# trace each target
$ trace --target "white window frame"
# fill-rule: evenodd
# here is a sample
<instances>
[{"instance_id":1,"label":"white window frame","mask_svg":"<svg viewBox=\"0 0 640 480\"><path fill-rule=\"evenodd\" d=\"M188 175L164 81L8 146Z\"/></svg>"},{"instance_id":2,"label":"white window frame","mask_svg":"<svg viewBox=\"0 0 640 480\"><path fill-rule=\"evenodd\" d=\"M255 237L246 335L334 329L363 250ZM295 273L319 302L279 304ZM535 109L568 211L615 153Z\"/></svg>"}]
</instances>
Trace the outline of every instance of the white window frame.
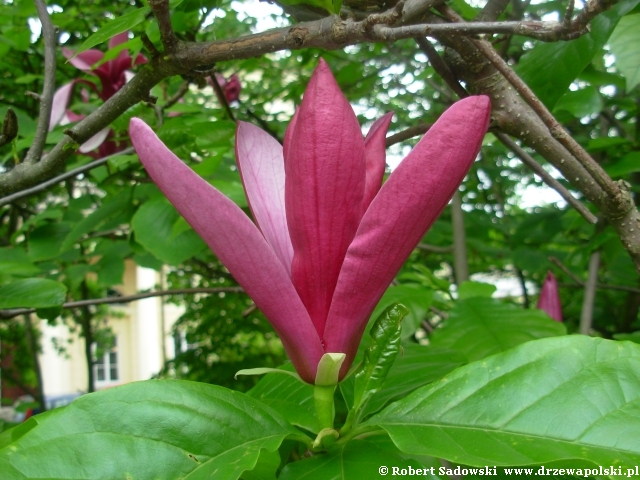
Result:
<instances>
[{"instance_id":1,"label":"white window frame","mask_svg":"<svg viewBox=\"0 0 640 480\"><path fill-rule=\"evenodd\" d=\"M119 385L121 381L120 361L118 353L118 341L117 336L114 336L113 345L110 349L106 349L104 353L100 359L95 356L96 346L95 342L92 346L95 360L93 365L94 383L97 388L101 388ZM100 380L98 372L102 368L104 372L104 379ZM112 370L115 366L115 378L112 378ZM97 363L99 359L101 362Z\"/></svg>"}]
</instances>

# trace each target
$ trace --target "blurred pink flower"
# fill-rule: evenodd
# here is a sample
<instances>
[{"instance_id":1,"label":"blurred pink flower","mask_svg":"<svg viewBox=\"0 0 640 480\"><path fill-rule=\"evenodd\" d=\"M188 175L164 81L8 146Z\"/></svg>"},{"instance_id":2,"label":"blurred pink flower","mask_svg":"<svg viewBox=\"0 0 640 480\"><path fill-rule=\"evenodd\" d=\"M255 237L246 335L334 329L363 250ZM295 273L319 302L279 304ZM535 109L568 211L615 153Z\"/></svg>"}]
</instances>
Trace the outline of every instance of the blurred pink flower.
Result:
<instances>
[{"instance_id":1,"label":"blurred pink flower","mask_svg":"<svg viewBox=\"0 0 640 480\"><path fill-rule=\"evenodd\" d=\"M551 271L548 271L541 290L537 306L537 308L544 311L553 319L559 322L562 322L562 310L558 290L556 278Z\"/></svg>"},{"instance_id":2,"label":"blurred pink flower","mask_svg":"<svg viewBox=\"0 0 640 480\"><path fill-rule=\"evenodd\" d=\"M233 74L229 79L225 79L225 77L219 73L215 73L216 79L223 92L228 103L231 103L235 101L239 101L239 95L241 91L242 87L241 83L237 74ZM208 77L207 80L209 84L213 85L211 78Z\"/></svg>"},{"instance_id":3,"label":"blurred pink flower","mask_svg":"<svg viewBox=\"0 0 640 480\"><path fill-rule=\"evenodd\" d=\"M147 59L142 55L137 55L135 61L131 57L126 49L121 51L116 58L105 62L93 70L93 65L104 59L104 53L98 50L90 49L83 52L74 57L74 52L64 46L62 52L72 65L82 71L98 77L101 84L100 90L93 82L83 79L75 79L59 88L54 95L49 129L51 130L58 124L63 125L83 119L85 115L76 114L67 109L75 84L83 84L90 88L104 101L112 97L134 74L128 70L133 66L146 63ZM87 153L101 146L112 133L110 128L106 127L91 138L80 147L80 152ZM124 32L109 39L109 50L128 40L128 33ZM100 153L108 154L115 153L119 147L114 143ZM84 102L88 102L88 92L82 88L82 98Z\"/></svg>"},{"instance_id":4,"label":"blurred pink flower","mask_svg":"<svg viewBox=\"0 0 640 480\"><path fill-rule=\"evenodd\" d=\"M321 60L305 91L303 101L288 127L283 146L260 128L240 121L236 137L236 158L255 223L237 206L178 159L142 120L134 118L130 124L130 137L149 175L249 294L277 331L300 377L308 383L314 383L318 363L325 353L346 353L340 373L341 380L351 365L370 314L402 265L446 205L471 166L479 150L489 122L490 102L487 96L468 97L449 108L381 186L385 167L385 136L393 114L387 114L375 122L364 140L356 117L325 62Z\"/></svg>"}]
</instances>

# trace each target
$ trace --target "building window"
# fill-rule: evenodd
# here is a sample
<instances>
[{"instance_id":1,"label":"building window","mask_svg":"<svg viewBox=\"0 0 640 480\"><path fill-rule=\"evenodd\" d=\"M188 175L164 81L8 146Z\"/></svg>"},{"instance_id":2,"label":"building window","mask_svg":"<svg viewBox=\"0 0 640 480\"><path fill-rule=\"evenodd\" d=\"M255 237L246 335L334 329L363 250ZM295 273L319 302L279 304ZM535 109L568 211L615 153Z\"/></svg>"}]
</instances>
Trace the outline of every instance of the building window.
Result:
<instances>
[{"instance_id":1,"label":"building window","mask_svg":"<svg viewBox=\"0 0 640 480\"><path fill-rule=\"evenodd\" d=\"M118 355L117 337L114 337L111 347L104 350L102 356L95 356L94 371L94 377L97 386L103 386L119 382ZM96 352L96 346L94 343L93 347Z\"/></svg>"}]
</instances>

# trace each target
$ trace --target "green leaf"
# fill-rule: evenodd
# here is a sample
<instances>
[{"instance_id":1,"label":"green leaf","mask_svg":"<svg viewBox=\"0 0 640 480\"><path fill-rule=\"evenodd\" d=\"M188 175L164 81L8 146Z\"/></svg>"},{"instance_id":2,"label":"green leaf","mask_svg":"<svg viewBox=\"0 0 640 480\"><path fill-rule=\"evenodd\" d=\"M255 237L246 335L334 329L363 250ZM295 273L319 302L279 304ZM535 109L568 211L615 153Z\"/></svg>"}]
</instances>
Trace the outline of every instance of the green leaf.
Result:
<instances>
[{"instance_id":1,"label":"green leaf","mask_svg":"<svg viewBox=\"0 0 640 480\"><path fill-rule=\"evenodd\" d=\"M4 309L21 307L28 308L38 308L59 306L64 303L67 289L64 285L53 280L37 278L30 278L15 281L0 288L0 308Z\"/></svg>"},{"instance_id":2,"label":"green leaf","mask_svg":"<svg viewBox=\"0 0 640 480\"><path fill-rule=\"evenodd\" d=\"M640 13L626 16L621 19L613 32L609 40L609 44L611 51L615 56L615 65L619 71L623 74L627 82L627 92L630 92L634 87L640 83L640 50L637 45L640 45Z\"/></svg>"},{"instance_id":3,"label":"green leaf","mask_svg":"<svg viewBox=\"0 0 640 480\"><path fill-rule=\"evenodd\" d=\"M36 309L36 313L39 318L51 321L55 320L61 314L62 310L62 306L55 306L57 307L52 307L40 308Z\"/></svg>"},{"instance_id":4,"label":"green leaf","mask_svg":"<svg viewBox=\"0 0 640 480\"><path fill-rule=\"evenodd\" d=\"M563 324L552 320L541 310L534 309L524 310L508 304L502 303L497 300L476 297L471 299L458 301L442 327L435 330L430 337L431 346L453 349L467 356L468 360L478 360L492 354L504 351L531 340L547 337L565 335L567 330Z\"/></svg>"},{"instance_id":5,"label":"green leaf","mask_svg":"<svg viewBox=\"0 0 640 480\"><path fill-rule=\"evenodd\" d=\"M394 304L401 304L409 309L409 313L404 319L402 323L402 339L412 336L420 325L425 316L428 311L433 299L433 291L424 287L417 285L407 284L390 287L382 297L371 316L371 319L377 319L385 309Z\"/></svg>"},{"instance_id":6,"label":"green leaf","mask_svg":"<svg viewBox=\"0 0 640 480\"><path fill-rule=\"evenodd\" d=\"M485 283L470 281L462 282L458 288L458 300L464 300L470 298L476 297L491 298L493 294L497 289L495 285Z\"/></svg>"},{"instance_id":7,"label":"green leaf","mask_svg":"<svg viewBox=\"0 0 640 480\"><path fill-rule=\"evenodd\" d=\"M127 196L117 196L107 200L98 208L82 220L76 223L65 239L61 246L61 251L65 251L73 246L74 243L83 236L93 230L106 220L118 214L129 205L131 199Z\"/></svg>"},{"instance_id":8,"label":"green leaf","mask_svg":"<svg viewBox=\"0 0 640 480\"><path fill-rule=\"evenodd\" d=\"M11 438L12 431L0 435L0 468L4 480L35 478L73 479L86 478L89 471L92 478L130 478L138 480L163 478L235 480L245 471L253 469L263 449L270 452L276 451L286 436L300 437L300 433L280 417L277 413L246 395L215 386L186 381L148 381L128 384L81 397L68 406L31 419L36 424L18 437Z\"/></svg>"},{"instance_id":9,"label":"green leaf","mask_svg":"<svg viewBox=\"0 0 640 480\"><path fill-rule=\"evenodd\" d=\"M452 350L412 344L403 345L401 353L397 357L387 376L382 389L374 394L364 408L361 415L363 418L383 408L386 404L404 397L409 393L418 388L441 378L456 368L467 363L467 359L461 354ZM339 385L348 405L353 404L353 377L350 377Z\"/></svg>"},{"instance_id":10,"label":"green leaf","mask_svg":"<svg viewBox=\"0 0 640 480\"><path fill-rule=\"evenodd\" d=\"M640 363L640 346L629 342L620 342L575 335L529 342L514 349L459 368L439 381L417 390L407 397L391 405L364 424L379 425L387 431L398 448L407 453L436 456L454 462L476 466L493 465L532 465L561 460L583 459L599 465L637 465L640 461Z\"/></svg>"},{"instance_id":11,"label":"green leaf","mask_svg":"<svg viewBox=\"0 0 640 480\"><path fill-rule=\"evenodd\" d=\"M75 53L75 56L82 52L108 40L116 35L131 29L143 21L150 11L149 7L146 6L127 13L110 21L87 39Z\"/></svg>"},{"instance_id":12,"label":"green leaf","mask_svg":"<svg viewBox=\"0 0 640 480\"><path fill-rule=\"evenodd\" d=\"M594 86L588 86L584 88L576 91L569 91L559 99L554 108L554 113L564 110L568 112L576 118L582 118L600 112L604 106L602 98L600 94Z\"/></svg>"},{"instance_id":13,"label":"green leaf","mask_svg":"<svg viewBox=\"0 0 640 480\"><path fill-rule=\"evenodd\" d=\"M640 152L631 152L609 165L605 166L605 171L612 177L621 177L628 174L640 171Z\"/></svg>"},{"instance_id":14,"label":"green leaf","mask_svg":"<svg viewBox=\"0 0 640 480\"><path fill-rule=\"evenodd\" d=\"M68 222L60 222L50 224L42 225L29 234L28 250L28 254L31 260L35 262L40 261L47 260L58 257L62 252L61 247L71 228Z\"/></svg>"},{"instance_id":15,"label":"green leaf","mask_svg":"<svg viewBox=\"0 0 640 480\"><path fill-rule=\"evenodd\" d=\"M176 265L198 254L206 246L200 237L192 230L185 231L173 236L173 226L180 216L172 205L165 199L159 199L144 204L140 207L134 216L131 224L135 234L136 241L159 259L169 264Z\"/></svg>"},{"instance_id":16,"label":"green leaf","mask_svg":"<svg viewBox=\"0 0 640 480\"><path fill-rule=\"evenodd\" d=\"M274 374L266 374L247 394L276 410L290 423L317 434L321 429L317 419L314 405L313 386L302 382L288 375ZM290 363L281 368L293 372L294 370Z\"/></svg>"},{"instance_id":17,"label":"green leaf","mask_svg":"<svg viewBox=\"0 0 640 480\"><path fill-rule=\"evenodd\" d=\"M18 276L22 277L36 275L40 273L40 269L34 265L30 260L24 249L17 247L8 247L4 248L0 248L0 274Z\"/></svg>"},{"instance_id":18,"label":"green leaf","mask_svg":"<svg viewBox=\"0 0 640 480\"><path fill-rule=\"evenodd\" d=\"M395 359L400 349L401 329L401 321L409 312L407 308L400 304L390 306L378 317L370 331L371 345L365 350L362 364L354 376L354 394L353 407L349 415L355 420L360 410L370 399L376 393L380 390Z\"/></svg>"},{"instance_id":19,"label":"green leaf","mask_svg":"<svg viewBox=\"0 0 640 480\"><path fill-rule=\"evenodd\" d=\"M640 344L640 331L635 331L637 332L630 333L618 334L614 334L613 336L616 340L623 341L629 341Z\"/></svg>"},{"instance_id":20,"label":"green leaf","mask_svg":"<svg viewBox=\"0 0 640 480\"><path fill-rule=\"evenodd\" d=\"M298 381L302 382L301 378L296 372L287 370L274 368L263 367L261 368L243 369L236 372L235 377L236 379L238 375L256 375L277 374L285 374L290 376Z\"/></svg>"},{"instance_id":21,"label":"green leaf","mask_svg":"<svg viewBox=\"0 0 640 480\"><path fill-rule=\"evenodd\" d=\"M410 467L414 472L420 468L420 478L424 478L423 471L426 467L429 472L429 478L431 470L415 460L403 458L402 454L394 446L371 439L352 441L333 449L329 453L319 454L301 461L290 463L282 470L278 480L355 480L384 478L385 474L381 474L380 467L388 467L388 477L394 477L394 467L398 469L396 476L401 474L401 469L407 469L407 475Z\"/></svg>"},{"instance_id":22,"label":"green leaf","mask_svg":"<svg viewBox=\"0 0 640 480\"><path fill-rule=\"evenodd\" d=\"M595 17L590 24L591 32L573 41L548 43L537 41L535 47L521 58L516 71L546 106L551 109L567 90L571 84L585 67L590 64L593 58L604 46L619 20L622 16L634 8L640 0L623 0L616 4L609 10Z\"/></svg>"}]
</instances>

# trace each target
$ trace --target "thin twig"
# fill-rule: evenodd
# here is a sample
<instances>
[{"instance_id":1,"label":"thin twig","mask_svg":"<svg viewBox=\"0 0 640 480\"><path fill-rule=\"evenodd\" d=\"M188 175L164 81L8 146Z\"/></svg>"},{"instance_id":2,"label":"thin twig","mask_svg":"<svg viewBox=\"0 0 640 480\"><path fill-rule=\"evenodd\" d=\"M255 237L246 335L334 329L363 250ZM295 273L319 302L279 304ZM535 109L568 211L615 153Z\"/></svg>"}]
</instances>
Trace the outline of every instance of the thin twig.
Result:
<instances>
[{"instance_id":1,"label":"thin twig","mask_svg":"<svg viewBox=\"0 0 640 480\"><path fill-rule=\"evenodd\" d=\"M584 335L590 335L593 318L594 304L597 287L598 272L600 265L600 251L596 250L590 254L588 273L588 278L585 284L584 294L580 321L579 332Z\"/></svg>"},{"instance_id":2,"label":"thin twig","mask_svg":"<svg viewBox=\"0 0 640 480\"><path fill-rule=\"evenodd\" d=\"M402 131L392 135L386 138L386 146L387 148L393 145L404 141L417 136L424 134L431 128L432 124L423 123L415 126L410 127Z\"/></svg>"},{"instance_id":3,"label":"thin twig","mask_svg":"<svg viewBox=\"0 0 640 480\"><path fill-rule=\"evenodd\" d=\"M13 194L0 198L0 206L2 206L13 202L17 200L43 191L69 178L71 178L100 166L108 162L108 160L116 156L134 153L133 147L129 147L121 151L113 154L93 161L80 167L52 178L33 187L19 191Z\"/></svg>"},{"instance_id":4,"label":"thin twig","mask_svg":"<svg viewBox=\"0 0 640 480\"><path fill-rule=\"evenodd\" d=\"M459 82L458 80L440 56L434 46L425 37L418 37L415 40L419 47L426 55L431 66L460 98L465 98L470 95Z\"/></svg>"},{"instance_id":5,"label":"thin twig","mask_svg":"<svg viewBox=\"0 0 640 480\"><path fill-rule=\"evenodd\" d=\"M557 266L566 274L571 278L577 283L583 286L584 286L584 281L570 270L557 258L553 256L551 256L547 258Z\"/></svg>"},{"instance_id":6,"label":"thin twig","mask_svg":"<svg viewBox=\"0 0 640 480\"><path fill-rule=\"evenodd\" d=\"M185 80L180 86L174 95L169 98L161 107L164 111L169 108L175 104L185 95L189 88L190 80Z\"/></svg>"},{"instance_id":7,"label":"thin twig","mask_svg":"<svg viewBox=\"0 0 640 480\"><path fill-rule=\"evenodd\" d=\"M213 88L217 98L221 105L225 110L230 120L236 123L236 119L234 114L230 107L229 103L221 87L220 86L215 74L212 74L209 78L211 79Z\"/></svg>"},{"instance_id":8,"label":"thin twig","mask_svg":"<svg viewBox=\"0 0 640 480\"><path fill-rule=\"evenodd\" d=\"M524 164L528 166L537 175L551 188L558 192L565 201L569 204L589 223L594 224L597 222L597 217L594 215L562 185L559 181L554 178L532 157L522 148L507 135L501 132L493 132L496 137L508 148L516 154Z\"/></svg>"},{"instance_id":9,"label":"thin twig","mask_svg":"<svg viewBox=\"0 0 640 480\"><path fill-rule=\"evenodd\" d=\"M447 246L439 246L422 243L419 243L416 248L427 252L434 253L443 253L441 254L450 253L453 251L453 245Z\"/></svg>"},{"instance_id":10,"label":"thin twig","mask_svg":"<svg viewBox=\"0 0 640 480\"><path fill-rule=\"evenodd\" d=\"M55 39L55 30L48 13L46 5L43 0L35 0L36 9L42 26L42 35L44 46L44 78L42 94L40 100L39 117L33 142L26 155L24 161L27 164L33 164L40 161L49 129L53 97L55 90L56 62Z\"/></svg>"},{"instance_id":11,"label":"thin twig","mask_svg":"<svg viewBox=\"0 0 640 480\"><path fill-rule=\"evenodd\" d=\"M147 298L163 296L204 293L202 294L229 293L244 293L244 288L237 286L235 287L210 287L177 289L156 291L141 293L125 296L100 298L66 302L61 307L68 309L95 305L127 303ZM0 310L0 319L8 319L19 315L35 313L36 308L22 308L20 309Z\"/></svg>"}]
</instances>

